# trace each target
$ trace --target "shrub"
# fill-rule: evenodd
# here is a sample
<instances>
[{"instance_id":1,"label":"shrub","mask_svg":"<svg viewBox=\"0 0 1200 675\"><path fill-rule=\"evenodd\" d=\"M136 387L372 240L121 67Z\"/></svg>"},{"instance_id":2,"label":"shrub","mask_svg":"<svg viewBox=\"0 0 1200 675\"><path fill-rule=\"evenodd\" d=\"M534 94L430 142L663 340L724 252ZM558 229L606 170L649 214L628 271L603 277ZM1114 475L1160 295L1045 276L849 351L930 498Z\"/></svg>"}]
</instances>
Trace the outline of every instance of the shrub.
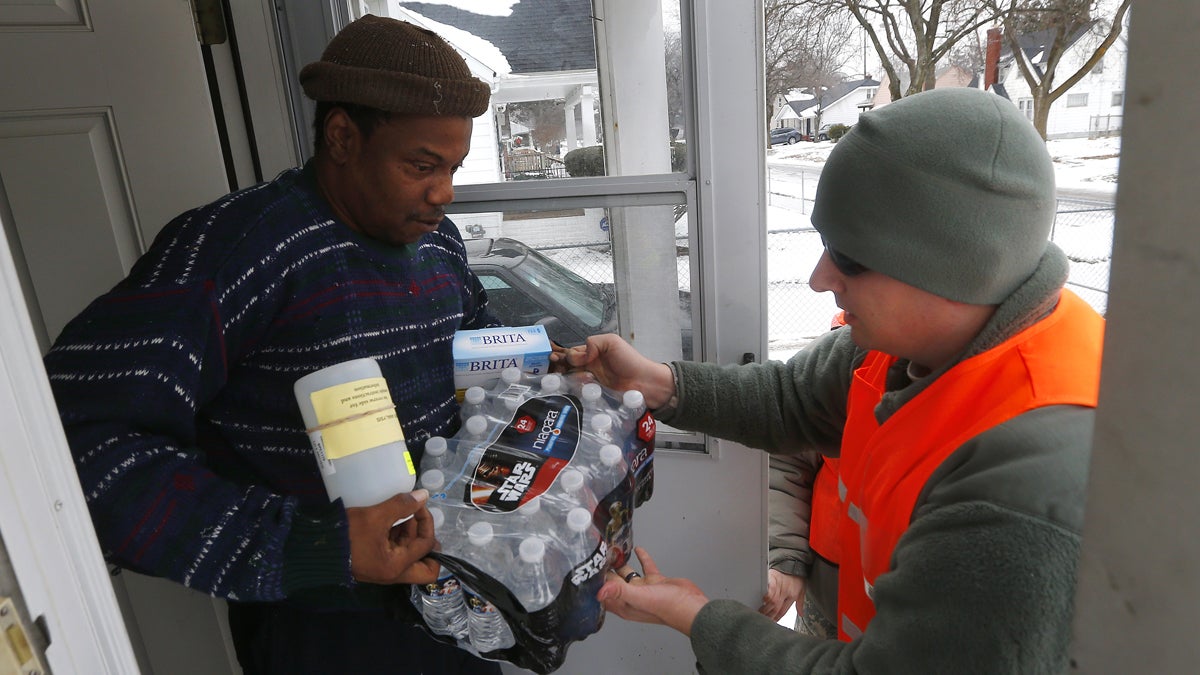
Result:
<instances>
[{"instance_id":1,"label":"shrub","mask_svg":"<svg viewBox=\"0 0 1200 675\"><path fill-rule=\"evenodd\" d=\"M603 145L575 149L567 153L563 159L567 173L572 177L593 176L605 176ZM686 144L682 142L671 142L671 172L680 172L684 170L686 158Z\"/></svg>"},{"instance_id":2,"label":"shrub","mask_svg":"<svg viewBox=\"0 0 1200 675\"><path fill-rule=\"evenodd\" d=\"M605 176L603 146L598 145L589 147L578 148L567 153L563 159L565 168L569 175L573 177L596 176Z\"/></svg>"},{"instance_id":3,"label":"shrub","mask_svg":"<svg viewBox=\"0 0 1200 675\"><path fill-rule=\"evenodd\" d=\"M849 131L850 127L844 124L834 124L828 129L827 133L831 141L837 141Z\"/></svg>"}]
</instances>

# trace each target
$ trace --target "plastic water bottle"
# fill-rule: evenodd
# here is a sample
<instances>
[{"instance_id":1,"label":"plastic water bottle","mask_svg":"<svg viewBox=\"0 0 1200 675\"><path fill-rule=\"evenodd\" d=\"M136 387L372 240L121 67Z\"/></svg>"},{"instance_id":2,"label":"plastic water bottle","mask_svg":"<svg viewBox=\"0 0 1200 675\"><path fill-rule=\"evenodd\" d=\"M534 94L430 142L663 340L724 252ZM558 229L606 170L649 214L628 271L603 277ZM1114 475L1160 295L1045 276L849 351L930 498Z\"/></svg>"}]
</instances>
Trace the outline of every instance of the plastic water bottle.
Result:
<instances>
[{"instance_id":1,"label":"plastic water bottle","mask_svg":"<svg viewBox=\"0 0 1200 675\"><path fill-rule=\"evenodd\" d=\"M566 543L567 558L572 566L577 566L591 558L598 548L601 538L599 531L594 525L592 513L585 508L574 508L567 512L566 521L567 538Z\"/></svg>"},{"instance_id":2,"label":"plastic water bottle","mask_svg":"<svg viewBox=\"0 0 1200 675\"><path fill-rule=\"evenodd\" d=\"M433 633L450 636L456 639L466 637L468 633L468 612L461 585L457 578L444 567L440 567L437 582L430 584L422 584L415 587L421 602L421 612L426 624ZM448 537L444 527L445 514L441 508L430 506L430 512L434 522L435 532L441 538Z\"/></svg>"},{"instance_id":3,"label":"plastic water bottle","mask_svg":"<svg viewBox=\"0 0 1200 675\"><path fill-rule=\"evenodd\" d=\"M609 444L614 442L613 431L614 424L612 416L606 413L597 413L590 418L589 427L591 432L600 445Z\"/></svg>"},{"instance_id":4,"label":"plastic water bottle","mask_svg":"<svg viewBox=\"0 0 1200 675\"><path fill-rule=\"evenodd\" d=\"M515 644L515 638L507 622L497 608L484 597L472 589L464 587L467 599L469 636L472 647L481 654L510 647ZM505 544L495 537L491 523L481 521L473 524L468 530L468 558L471 562L494 578L502 578L511 565L512 555Z\"/></svg>"},{"instance_id":5,"label":"plastic water bottle","mask_svg":"<svg viewBox=\"0 0 1200 675\"><path fill-rule=\"evenodd\" d=\"M442 470L443 471L453 463L453 455L449 450L447 441L444 437L438 436L432 436L426 441L420 467L422 472L432 469Z\"/></svg>"},{"instance_id":6,"label":"plastic water bottle","mask_svg":"<svg viewBox=\"0 0 1200 675\"><path fill-rule=\"evenodd\" d=\"M543 506L543 499L540 495L531 499L516 509L513 514L511 532L522 537L532 535L538 536L544 539L549 537L553 529L553 520Z\"/></svg>"},{"instance_id":7,"label":"plastic water bottle","mask_svg":"<svg viewBox=\"0 0 1200 675\"><path fill-rule=\"evenodd\" d=\"M486 439L488 428L488 419L483 415L473 415L468 418L464 424L464 429L469 440L478 442Z\"/></svg>"},{"instance_id":8,"label":"plastic water bottle","mask_svg":"<svg viewBox=\"0 0 1200 675\"><path fill-rule=\"evenodd\" d=\"M486 396L487 392L481 386L471 386L466 390L460 412L461 418L464 422L474 415L482 415L486 413L485 404Z\"/></svg>"},{"instance_id":9,"label":"plastic water bottle","mask_svg":"<svg viewBox=\"0 0 1200 675\"><path fill-rule=\"evenodd\" d=\"M445 500L447 496L445 489L446 485L445 476L441 470L437 469L422 470L419 480L420 486L428 491L430 496L430 500Z\"/></svg>"},{"instance_id":10,"label":"plastic water bottle","mask_svg":"<svg viewBox=\"0 0 1200 675\"><path fill-rule=\"evenodd\" d=\"M581 389L581 399L585 409L595 409L599 407L602 396L602 389L600 385L596 383L585 383Z\"/></svg>"},{"instance_id":11,"label":"plastic water bottle","mask_svg":"<svg viewBox=\"0 0 1200 675\"><path fill-rule=\"evenodd\" d=\"M646 411L644 396L639 390L627 390L622 396L622 403L619 409L622 430L627 433L636 432L636 427L641 417Z\"/></svg>"},{"instance_id":12,"label":"plastic water bottle","mask_svg":"<svg viewBox=\"0 0 1200 675\"><path fill-rule=\"evenodd\" d=\"M547 550L545 540L536 536L528 536L520 542L518 556L514 562L505 584L527 612L533 612L550 605L556 598L560 590L566 572L553 562L557 559Z\"/></svg>"},{"instance_id":13,"label":"plastic water bottle","mask_svg":"<svg viewBox=\"0 0 1200 675\"><path fill-rule=\"evenodd\" d=\"M580 397L583 410L581 412L581 418L584 424L583 429L587 429L592 417L604 409L602 399L603 391L600 385L594 382L590 382L583 385L580 392Z\"/></svg>"},{"instance_id":14,"label":"plastic water bottle","mask_svg":"<svg viewBox=\"0 0 1200 675\"><path fill-rule=\"evenodd\" d=\"M545 396L553 395L559 393L563 388L563 381L561 376L555 373L551 373L544 376L540 383L540 395Z\"/></svg>"},{"instance_id":15,"label":"plastic water bottle","mask_svg":"<svg viewBox=\"0 0 1200 675\"><path fill-rule=\"evenodd\" d=\"M581 471L574 468L566 468L559 475L555 485L547 496L549 503L561 518L573 508L583 508L591 512L595 507L595 500L592 493L587 484L587 476Z\"/></svg>"},{"instance_id":16,"label":"plastic water bottle","mask_svg":"<svg viewBox=\"0 0 1200 675\"><path fill-rule=\"evenodd\" d=\"M622 451L616 444L607 444L600 448L599 455L599 464L593 479L592 488L596 495L606 496L626 479L627 468Z\"/></svg>"}]
</instances>

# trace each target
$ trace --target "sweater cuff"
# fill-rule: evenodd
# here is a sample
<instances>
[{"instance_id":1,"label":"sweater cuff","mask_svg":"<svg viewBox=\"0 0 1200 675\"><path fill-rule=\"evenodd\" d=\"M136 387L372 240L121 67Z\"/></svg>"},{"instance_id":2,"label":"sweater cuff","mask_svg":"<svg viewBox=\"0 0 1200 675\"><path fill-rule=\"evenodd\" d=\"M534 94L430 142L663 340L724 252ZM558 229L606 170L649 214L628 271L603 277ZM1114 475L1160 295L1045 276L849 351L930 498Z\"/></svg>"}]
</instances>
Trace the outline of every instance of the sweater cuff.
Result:
<instances>
[{"instance_id":1,"label":"sweater cuff","mask_svg":"<svg viewBox=\"0 0 1200 675\"><path fill-rule=\"evenodd\" d=\"M283 577L282 581L285 597L300 589L333 585L349 586L353 583L350 571L350 554L347 519L340 499L326 506L298 508L292 520L292 525L284 547Z\"/></svg>"},{"instance_id":2,"label":"sweater cuff","mask_svg":"<svg viewBox=\"0 0 1200 675\"><path fill-rule=\"evenodd\" d=\"M651 411L655 420L667 423L674 417L680 402L679 371L675 362L665 363L671 371L674 385L675 392L665 404Z\"/></svg>"}]
</instances>

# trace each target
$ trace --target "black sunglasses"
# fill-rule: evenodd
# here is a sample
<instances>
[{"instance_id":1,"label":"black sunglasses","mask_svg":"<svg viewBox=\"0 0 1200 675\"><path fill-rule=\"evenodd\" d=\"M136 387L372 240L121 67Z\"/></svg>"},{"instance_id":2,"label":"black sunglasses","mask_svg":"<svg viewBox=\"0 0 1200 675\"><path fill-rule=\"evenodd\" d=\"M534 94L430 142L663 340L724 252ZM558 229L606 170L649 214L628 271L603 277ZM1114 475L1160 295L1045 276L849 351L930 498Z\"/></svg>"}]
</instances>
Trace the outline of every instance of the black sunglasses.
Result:
<instances>
[{"instance_id":1,"label":"black sunglasses","mask_svg":"<svg viewBox=\"0 0 1200 675\"><path fill-rule=\"evenodd\" d=\"M845 276L855 276L867 271L869 268L839 252L828 244L828 242L822 236L822 243L831 260L837 269Z\"/></svg>"}]
</instances>

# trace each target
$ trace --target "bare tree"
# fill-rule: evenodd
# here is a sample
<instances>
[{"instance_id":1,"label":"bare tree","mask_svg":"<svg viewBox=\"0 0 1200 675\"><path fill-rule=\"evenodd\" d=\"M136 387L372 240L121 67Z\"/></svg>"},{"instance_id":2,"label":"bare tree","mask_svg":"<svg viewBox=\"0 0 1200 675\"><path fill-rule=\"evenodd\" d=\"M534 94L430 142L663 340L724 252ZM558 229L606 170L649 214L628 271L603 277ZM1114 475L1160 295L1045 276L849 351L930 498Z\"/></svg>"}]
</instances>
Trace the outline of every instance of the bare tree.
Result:
<instances>
[{"instance_id":1,"label":"bare tree","mask_svg":"<svg viewBox=\"0 0 1200 675\"><path fill-rule=\"evenodd\" d=\"M999 0L995 6L1002 14L1005 37L1021 75L1029 87L1033 104L1033 122L1042 137L1046 137L1048 116L1052 105L1101 61L1112 44L1120 37L1131 0ZM1091 50L1078 69L1055 86L1058 69L1067 50L1076 44ZM1040 58L1035 65L1022 47L1021 36L1045 32ZM1105 9L1115 5L1115 9L1106 14Z\"/></svg>"},{"instance_id":2,"label":"bare tree","mask_svg":"<svg viewBox=\"0 0 1200 675\"><path fill-rule=\"evenodd\" d=\"M774 97L799 87L814 88L831 86L842 79L840 73L851 53L846 49L854 30L854 23L841 8L827 6L807 0L764 0L765 41L764 45L766 92L769 103Z\"/></svg>"},{"instance_id":3,"label":"bare tree","mask_svg":"<svg viewBox=\"0 0 1200 675\"><path fill-rule=\"evenodd\" d=\"M980 0L810 0L816 4L830 10L837 8L850 13L866 33L879 58L887 79L892 100L934 87L937 64L947 59L965 38L975 39L979 30L996 20L996 11ZM908 83L902 92L902 69L906 71Z\"/></svg>"}]
</instances>

